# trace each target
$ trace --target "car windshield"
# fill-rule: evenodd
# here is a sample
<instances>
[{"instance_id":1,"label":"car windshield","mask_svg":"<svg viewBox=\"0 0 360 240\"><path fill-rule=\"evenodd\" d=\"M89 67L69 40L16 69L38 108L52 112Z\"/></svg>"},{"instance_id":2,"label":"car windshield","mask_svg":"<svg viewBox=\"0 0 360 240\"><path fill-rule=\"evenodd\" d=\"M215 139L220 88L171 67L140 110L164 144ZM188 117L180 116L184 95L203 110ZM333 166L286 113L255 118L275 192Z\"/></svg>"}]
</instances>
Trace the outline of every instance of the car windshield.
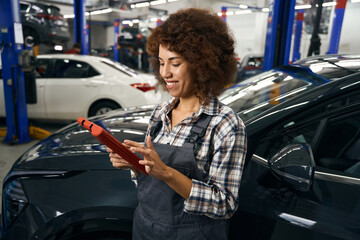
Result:
<instances>
[{"instance_id":1,"label":"car windshield","mask_svg":"<svg viewBox=\"0 0 360 240\"><path fill-rule=\"evenodd\" d=\"M276 105L297 95L310 88L317 86L326 81L309 74L302 70L292 72L288 69L279 69L271 70L250 78L242 82L234 87L227 90L219 97L220 101L232 108L244 121Z\"/></svg>"},{"instance_id":2,"label":"car windshield","mask_svg":"<svg viewBox=\"0 0 360 240\"><path fill-rule=\"evenodd\" d=\"M135 77L137 76L137 72L134 70L118 62L113 61L109 59L102 59L101 62L117 70L131 77Z\"/></svg>"}]
</instances>

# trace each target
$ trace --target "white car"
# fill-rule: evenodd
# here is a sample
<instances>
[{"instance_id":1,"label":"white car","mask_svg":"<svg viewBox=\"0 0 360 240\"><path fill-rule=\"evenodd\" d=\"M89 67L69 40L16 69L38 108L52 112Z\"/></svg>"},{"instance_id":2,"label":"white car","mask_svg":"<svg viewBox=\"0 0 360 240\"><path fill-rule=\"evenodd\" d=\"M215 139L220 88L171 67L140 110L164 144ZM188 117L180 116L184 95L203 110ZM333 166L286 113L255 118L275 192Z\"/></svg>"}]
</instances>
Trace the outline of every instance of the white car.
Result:
<instances>
[{"instance_id":1,"label":"white car","mask_svg":"<svg viewBox=\"0 0 360 240\"><path fill-rule=\"evenodd\" d=\"M155 104L168 100L170 95L158 87L156 80L153 76L138 73L124 65L108 59L94 56L62 54L48 54L37 56L35 67L37 102L34 104L27 104L28 114L28 118L41 119L74 120L81 116L86 117L98 115L117 108L125 108L135 106ZM4 94L2 78L0 81L0 118L5 116Z\"/></svg>"}]
</instances>

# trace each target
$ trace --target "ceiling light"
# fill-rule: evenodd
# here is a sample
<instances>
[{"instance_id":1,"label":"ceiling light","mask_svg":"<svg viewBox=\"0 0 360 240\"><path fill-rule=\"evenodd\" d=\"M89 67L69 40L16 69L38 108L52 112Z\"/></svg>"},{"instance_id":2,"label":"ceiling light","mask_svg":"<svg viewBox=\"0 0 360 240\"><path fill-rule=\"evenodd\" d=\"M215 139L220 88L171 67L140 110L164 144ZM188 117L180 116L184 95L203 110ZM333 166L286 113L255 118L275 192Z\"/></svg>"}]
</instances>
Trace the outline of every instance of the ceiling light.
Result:
<instances>
[{"instance_id":1,"label":"ceiling light","mask_svg":"<svg viewBox=\"0 0 360 240\"><path fill-rule=\"evenodd\" d=\"M297 5L296 7L295 5L295 10L308 9L312 8L311 7L311 5Z\"/></svg>"},{"instance_id":2,"label":"ceiling light","mask_svg":"<svg viewBox=\"0 0 360 240\"><path fill-rule=\"evenodd\" d=\"M327 3L323 3L322 6L325 7L336 6L337 3L335 2L325 2Z\"/></svg>"},{"instance_id":3,"label":"ceiling light","mask_svg":"<svg viewBox=\"0 0 360 240\"><path fill-rule=\"evenodd\" d=\"M168 0L168 2L175 2L180 0Z\"/></svg>"},{"instance_id":4,"label":"ceiling light","mask_svg":"<svg viewBox=\"0 0 360 240\"><path fill-rule=\"evenodd\" d=\"M269 12L269 8L262 8L262 12Z\"/></svg>"},{"instance_id":5,"label":"ceiling light","mask_svg":"<svg viewBox=\"0 0 360 240\"><path fill-rule=\"evenodd\" d=\"M360 3L360 0L351 0L351 3Z\"/></svg>"},{"instance_id":6,"label":"ceiling light","mask_svg":"<svg viewBox=\"0 0 360 240\"><path fill-rule=\"evenodd\" d=\"M64 15L64 18L68 19L69 18L73 18L76 16L73 14L67 14L69 15Z\"/></svg>"},{"instance_id":7,"label":"ceiling light","mask_svg":"<svg viewBox=\"0 0 360 240\"><path fill-rule=\"evenodd\" d=\"M237 15L248 14L253 12L250 10L244 10L240 11L235 11L235 14Z\"/></svg>"},{"instance_id":8,"label":"ceiling light","mask_svg":"<svg viewBox=\"0 0 360 240\"><path fill-rule=\"evenodd\" d=\"M142 2L144 3L139 3L135 4L135 6L136 8L147 7L150 5L149 2Z\"/></svg>"},{"instance_id":9,"label":"ceiling light","mask_svg":"<svg viewBox=\"0 0 360 240\"><path fill-rule=\"evenodd\" d=\"M243 9L247 9L248 7L248 6L244 4L241 4L240 3L239 8Z\"/></svg>"},{"instance_id":10,"label":"ceiling light","mask_svg":"<svg viewBox=\"0 0 360 240\"><path fill-rule=\"evenodd\" d=\"M151 0L150 5L154 6L152 5L157 5L166 3L166 0L157 0L156 1L152 1Z\"/></svg>"}]
</instances>

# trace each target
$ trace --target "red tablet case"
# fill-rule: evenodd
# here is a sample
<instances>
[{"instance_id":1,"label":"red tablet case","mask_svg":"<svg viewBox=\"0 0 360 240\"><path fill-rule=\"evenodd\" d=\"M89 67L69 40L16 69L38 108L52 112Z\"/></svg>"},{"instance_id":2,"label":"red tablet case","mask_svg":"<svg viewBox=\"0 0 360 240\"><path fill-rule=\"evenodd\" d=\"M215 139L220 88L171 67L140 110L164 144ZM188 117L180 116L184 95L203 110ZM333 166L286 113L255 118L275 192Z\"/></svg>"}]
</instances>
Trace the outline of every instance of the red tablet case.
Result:
<instances>
[{"instance_id":1,"label":"red tablet case","mask_svg":"<svg viewBox=\"0 0 360 240\"><path fill-rule=\"evenodd\" d=\"M108 132L106 130L92 122L81 117L80 116L77 120L79 124L89 131L89 132L101 142L107 146L120 156L127 161L132 165L138 170L144 174L148 175L148 174L145 170L145 166L140 164L139 163L140 158L131 151L120 142Z\"/></svg>"}]
</instances>

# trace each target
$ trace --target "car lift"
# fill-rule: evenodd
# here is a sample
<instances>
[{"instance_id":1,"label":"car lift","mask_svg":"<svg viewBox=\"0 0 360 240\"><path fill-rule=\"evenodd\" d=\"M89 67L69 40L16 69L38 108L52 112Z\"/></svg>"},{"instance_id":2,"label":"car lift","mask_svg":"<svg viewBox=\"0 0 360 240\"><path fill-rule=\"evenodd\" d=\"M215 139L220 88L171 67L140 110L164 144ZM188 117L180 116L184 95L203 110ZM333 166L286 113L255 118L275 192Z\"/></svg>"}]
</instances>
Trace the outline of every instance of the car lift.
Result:
<instances>
[{"instance_id":1,"label":"car lift","mask_svg":"<svg viewBox=\"0 0 360 240\"><path fill-rule=\"evenodd\" d=\"M6 114L7 132L4 141L11 144L18 137L18 143L24 143L30 141L25 92L24 74L22 71L22 67L20 64L20 59L23 49L23 40L22 29L19 5L19 1L7 0L0 2L0 39L4 90Z\"/></svg>"},{"instance_id":2,"label":"car lift","mask_svg":"<svg viewBox=\"0 0 360 240\"><path fill-rule=\"evenodd\" d=\"M9 144L30 142L31 138L42 139L50 135L50 132L34 126L29 126L27 112L25 82L24 71L28 71L31 70L32 59L32 51L26 50L23 49L23 37L20 13L20 8L19 1L8 0L0 2L0 50L2 62L3 82L5 100L6 120L7 128L0 128L0 137L4 137L4 142Z\"/></svg>"}]
</instances>

